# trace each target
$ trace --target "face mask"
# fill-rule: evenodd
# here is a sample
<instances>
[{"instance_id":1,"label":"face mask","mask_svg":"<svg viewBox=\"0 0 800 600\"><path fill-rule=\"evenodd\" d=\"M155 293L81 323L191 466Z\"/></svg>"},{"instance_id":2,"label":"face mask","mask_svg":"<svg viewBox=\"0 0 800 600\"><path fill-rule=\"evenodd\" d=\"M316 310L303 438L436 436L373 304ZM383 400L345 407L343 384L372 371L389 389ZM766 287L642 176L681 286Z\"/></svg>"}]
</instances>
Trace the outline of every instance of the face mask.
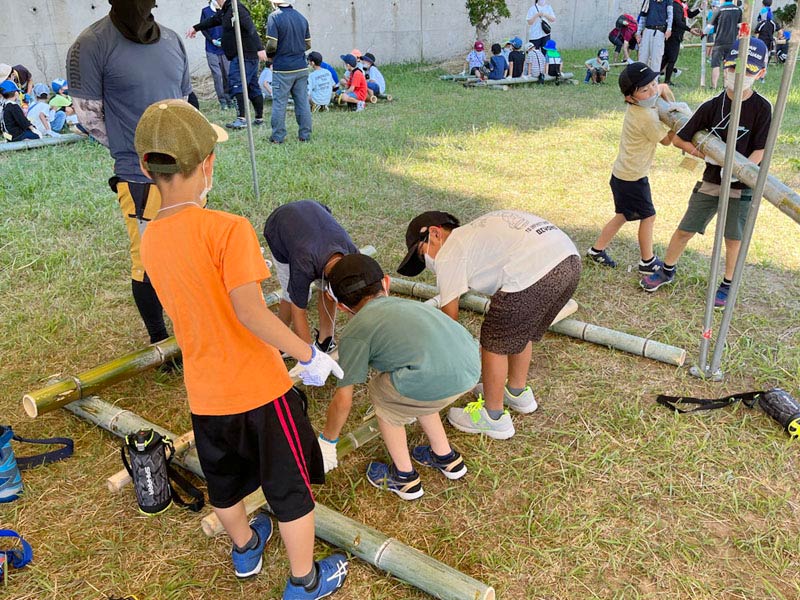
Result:
<instances>
[{"instance_id":1,"label":"face mask","mask_svg":"<svg viewBox=\"0 0 800 600\"><path fill-rule=\"evenodd\" d=\"M726 90L733 92L735 87L735 72L726 70L724 74L724 82ZM743 78L743 91L747 91L751 89L755 81L755 77L747 75Z\"/></svg>"},{"instance_id":2,"label":"face mask","mask_svg":"<svg viewBox=\"0 0 800 600\"><path fill-rule=\"evenodd\" d=\"M155 0L108 0L112 7L109 16L114 25L127 40L142 44L150 44L158 42L160 38L160 29L150 11L155 5Z\"/></svg>"},{"instance_id":3,"label":"face mask","mask_svg":"<svg viewBox=\"0 0 800 600\"><path fill-rule=\"evenodd\" d=\"M210 183L207 177L205 169L205 164L208 159L203 161L201 168L203 170L204 182L204 187L201 191L199 197L200 201L202 202L201 206L205 207L207 203L207 195L211 190L213 186L213 177Z\"/></svg>"},{"instance_id":4,"label":"face mask","mask_svg":"<svg viewBox=\"0 0 800 600\"><path fill-rule=\"evenodd\" d=\"M646 99L642 100L636 100L636 104L644 108L652 108L656 106L659 95L657 93L652 96Z\"/></svg>"},{"instance_id":5,"label":"face mask","mask_svg":"<svg viewBox=\"0 0 800 600\"><path fill-rule=\"evenodd\" d=\"M429 254L425 253L424 256L425 265L427 269L434 273L435 273L435 259L430 256Z\"/></svg>"}]
</instances>

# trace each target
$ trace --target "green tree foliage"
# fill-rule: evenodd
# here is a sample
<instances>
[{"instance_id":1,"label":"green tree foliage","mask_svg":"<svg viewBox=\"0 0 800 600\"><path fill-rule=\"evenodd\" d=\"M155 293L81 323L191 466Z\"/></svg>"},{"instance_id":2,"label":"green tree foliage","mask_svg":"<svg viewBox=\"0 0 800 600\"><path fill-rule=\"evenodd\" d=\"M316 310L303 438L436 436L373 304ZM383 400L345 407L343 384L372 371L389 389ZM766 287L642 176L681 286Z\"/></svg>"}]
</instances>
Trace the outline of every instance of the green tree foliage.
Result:
<instances>
[{"instance_id":1,"label":"green tree foliage","mask_svg":"<svg viewBox=\"0 0 800 600\"><path fill-rule=\"evenodd\" d=\"M273 6L270 0L239 0L240 4L244 4L249 9L252 19L261 38L263 43L266 44L266 25L268 16L273 11Z\"/></svg>"},{"instance_id":2,"label":"green tree foliage","mask_svg":"<svg viewBox=\"0 0 800 600\"><path fill-rule=\"evenodd\" d=\"M796 0L794 2L774 11L775 17L785 26L790 26L796 17L798 5L798 1Z\"/></svg>"},{"instance_id":3,"label":"green tree foliage","mask_svg":"<svg viewBox=\"0 0 800 600\"><path fill-rule=\"evenodd\" d=\"M466 0L466 5L468 12L470 22L476 29L479 38L483 37L490 24L494 23L498 23L505 18L509 18L511 15L505 0Z\"/></svg>"}]
</instances>

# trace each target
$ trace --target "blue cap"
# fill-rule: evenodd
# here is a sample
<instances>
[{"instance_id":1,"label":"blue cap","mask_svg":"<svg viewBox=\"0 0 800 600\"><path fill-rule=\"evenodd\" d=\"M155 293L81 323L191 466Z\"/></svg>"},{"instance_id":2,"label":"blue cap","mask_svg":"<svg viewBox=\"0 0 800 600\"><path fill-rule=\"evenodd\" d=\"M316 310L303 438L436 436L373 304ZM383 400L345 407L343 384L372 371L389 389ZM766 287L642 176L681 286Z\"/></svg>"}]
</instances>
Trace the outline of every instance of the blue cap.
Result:
<instances>
[{"instance_id":1,"label":"blue cap","mask_svg":"<svg viewBox=\"0 0 800 600\"><path fill-rule=\"evenodd\" d=\"M68 86L67 80L60 78L56 78L51 83L51 87L54 93L58 93L63 88Z\"/></svg>"},{"instance_id":2,"label":"blue cap","mask_svg":"<svg viewBox=\"0 0 800 600\"><path fill-rule=\"evenodd\" d=\"M13 81L9 80L4 80L0 85L0 93L5 94L15 92L21 92L17 85Z\"/></svg>"},{"instance_id":3,"label":"blue cap","mask_svg":"<svg viewBox=\"0 0 800 600\"><path fill-rule=\"evenodd\" d=\"M39 83L34 86L33 91L35 98L39 98L43 96L49 96L49 88L45 84Z\"/></svg>"},{"instance_id":4,"label":"blue cap","mask_svg":"<svg viewBox=\"0 0 800 600\"><path fill-rule=\"evenodd\" d=\"M544 46L544 49L549 50L556 50L557 48L556 43L555 41L551 39L546 42Z\"/></svg>"},{"instance_id":5,"label":"blue cap","mask_svg":"<svg viewBox=\"0 0 800 600\"><path fill-rule=\"evenodd\" d=\"M356 58L353 54L344 54L340 55L340 59L346 64L352 67L356 68L358 62Z\"/></svg>"},{"instance_id":6,"label":"blue cap","mask_svg":"<svg viewBox=\"0 0 800 600\"><path fill-rule=\"evenodd\" d=\"M751 74L757 73L767 65L768 51L766 44L761 40L757 38L751 38L747 58L747 72ZM724 62L724 68L735 67L739 56L739 40L737 39L734 43Z\"/></svg>"},{"instance_id":7,"label":"blue cap","mask_svg":"<svg viewBox=\"0 0 800 600\"><path fill-rule=\"evenodd\" d=\"M510 42L513 48L517 49L517 50L521 48L523 44L523 40L517 36L511 38Z\"/></svg>"}]
</instances>

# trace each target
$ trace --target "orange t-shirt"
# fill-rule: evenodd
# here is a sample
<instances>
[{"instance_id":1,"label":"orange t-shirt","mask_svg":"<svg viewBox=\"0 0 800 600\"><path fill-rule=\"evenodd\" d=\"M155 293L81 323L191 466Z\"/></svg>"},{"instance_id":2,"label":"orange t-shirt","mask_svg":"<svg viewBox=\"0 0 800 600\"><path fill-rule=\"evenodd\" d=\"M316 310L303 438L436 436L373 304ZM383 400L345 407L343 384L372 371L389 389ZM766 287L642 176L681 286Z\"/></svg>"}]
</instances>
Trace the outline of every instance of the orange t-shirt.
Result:
<instances>
[{"instance_id":1,"label":"orange t-shirt","mask_svg":"<svg viewBox=\"0 0 800 600\"><path fill-rule=\"evenodd\" d=\"M350 72L350 84L354 89L353 91L359 101L365 101L367 96L367 88L368 90L366 79L364 74L360 69L356 69Z\"/></svg>"},{"instance_id":2,"label":"orange t-shirt","mask_svg":"<svg viewBox=\"0 0 800 600\"><path fill-rule=\"evenodd\" d=\"M174 327L175 335L183 356L185 384L192 413L199 415L225 415L242 413L266 404L286 393L293 385L278 350L251 333L238 319L229 296L230 291L242 285L268 278L270 273L261 254L256 232L246 219L220 211L202 209L198 206L185 208L173 215L149 222L141 243L141 256L146 271Z\"/></svg>"}]
</instances>

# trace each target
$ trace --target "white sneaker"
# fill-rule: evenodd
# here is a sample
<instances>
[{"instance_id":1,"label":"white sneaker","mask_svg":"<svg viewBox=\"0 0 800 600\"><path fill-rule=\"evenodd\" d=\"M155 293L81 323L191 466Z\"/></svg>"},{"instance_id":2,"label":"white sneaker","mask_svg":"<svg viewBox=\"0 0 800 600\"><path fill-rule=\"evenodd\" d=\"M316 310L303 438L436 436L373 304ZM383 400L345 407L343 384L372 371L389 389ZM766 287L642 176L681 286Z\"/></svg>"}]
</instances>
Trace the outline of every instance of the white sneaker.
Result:
<instances>
[{"instance_id":1,"label":"white sneaker","mask_svg":"<svg viewBox=\"0 0 800 600\"><path fill-rule=\"evenodd\" d=\"M358 101L356 105L356 112L361 111L363 111L365 108L365 102L363 101Z\"/></svg>"},{"instance_id":2,"label":"white sneaker","mask_svg":"<svg viewBox=\"0 0 800 600\"><path fill-rule=\"evenodd\" d=\"M511 394L506 386L504 386L504 404L516 412L523 414L528 414L537 410L538 404L535 399L534 395L530 386L526 386L518 396ZM478 396L483 396L483 384L479 383L473 389L473 393Z\"/></svg>"},{"instance_id":3,"label":"white sneaker","mask_svg":"<svg viewBox=\"0 0 800 600\"><path fill-rule=\"evenodd\" d=\"M452 426L461 431L468 433L483 434L494 439L503 440L510 438L516 433L508 411L504 411L500 418L496 420L490 418L484 406L483 398L479 397L477 401L469 403L462 409L454 407L449 409L447 417Z\"/></svg>"}]
</instances>

